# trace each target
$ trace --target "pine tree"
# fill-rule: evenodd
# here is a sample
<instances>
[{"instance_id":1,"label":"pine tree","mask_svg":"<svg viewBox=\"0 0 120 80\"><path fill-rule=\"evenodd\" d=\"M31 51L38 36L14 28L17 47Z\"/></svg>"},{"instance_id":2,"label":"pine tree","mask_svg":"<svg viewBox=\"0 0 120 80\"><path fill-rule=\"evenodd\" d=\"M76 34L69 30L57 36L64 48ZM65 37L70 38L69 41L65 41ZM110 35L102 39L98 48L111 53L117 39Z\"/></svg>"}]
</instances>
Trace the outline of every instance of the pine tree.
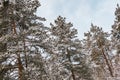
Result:
<instances>
[{"instance_id":1,"label":"pine tree","mask_svg":"<svg viewBox=\"0 0 120 80\"><path fill-rule=\"evenodd\" d=\"M111 37L111 41L112 49L114 54L113 58L114 66L114 71L115 77L119 77L120 75L119 76L120 70L119 71L120 67L120 63L119 65L120 61L120 8L118 4L115 12L115 14L116 18L113 25L112 26Z\"/></svg>"},{"instance_id":2,"label":"pine tree","mask_svg":"<svg viewBox=\"0 0 120 80\"><path fill-rule=\"evenodd\" d=\"M109 33L103 31L102 28L101 28L97 26L95 26L92 24L89 32L84 34L86 38L86 39L83 40L84 47L85 51L87 54L86 54L89 58L87 60L88 64L91 64L91 67L95 68L94 71L94 72L98 72L94 74L98 77L97 78L106 78L104 77L109 76L113 77L114 76L112 63L111 60L111 55L112 57L110 47L111 46L109 38ZM101 80L103 79L99 79ZM96 70L98 71L95 71ZM96 75L97 74L99 75Z\"/></svg>"},{"instance_id":3,"label":"pine tree","mask_svg":"<svg viewBox=\"0 0 120 80\"><path fill-rule=\"evenodd\" d=\"M0 70L5 74L1 74L0 76L3 75L1 79L5 79L5 77L11 79L9 78L20 80L26 80L30 78L31 80L40 79L41 79L41 75L45 73L44 68L43 70L44 64L43 66L44 61L42 58L40 53L38 49L38 43L41 44L43 43L41 42L45 39L46 35L46 31L45 33L46 28L44 26L40 21L44 21L46 19L37 16L35 13L37 9L40 5L38 0L15 0L13 3L13 0L9 0L8 5L4 5L1 9L1 14L0 12L1 18L1 24L0 26L1 30L0 34L1 34L0 38L0 42L2 43L5 42L1 46L7 45L5 50L1 51L0 52L3 54L0 54L1 55L0 58L2 62L1 61L2 67ZM37 75L33 74L35 73L39 74ZM4 0L3 3L5 2ZM36 69L31 69L34 68Z\"/></svg>"},{"instance_id":4,"label":"pine tree","mask_svg":"<svg viewBox=\"0 0 120 80\"><path fill-rule=\"evenodd\" d=\"M67 76L68 75L67 79L72 80L70 79L75 80L83 78L82 79L90 80L92 79L88 71L90 70L88 69L87 68L87 67L84 61L84 56L81 52L81 44L80 40L79 40L76 38L77 30L73 28L71 27L73 27L72 23L69 22L69 23L66 22L64 17L59 16L55 21L55 25L51 23L51 33L54 39L54 43L53 43L55 48L53 49L57 50L53 53L56 55L55 58L56 59L58 60L57 64L59 63L61 66L62 64L65 70L63 71L66 71ZM65 77L64 79L66 79Z\"/></svg>"}]
</instances>

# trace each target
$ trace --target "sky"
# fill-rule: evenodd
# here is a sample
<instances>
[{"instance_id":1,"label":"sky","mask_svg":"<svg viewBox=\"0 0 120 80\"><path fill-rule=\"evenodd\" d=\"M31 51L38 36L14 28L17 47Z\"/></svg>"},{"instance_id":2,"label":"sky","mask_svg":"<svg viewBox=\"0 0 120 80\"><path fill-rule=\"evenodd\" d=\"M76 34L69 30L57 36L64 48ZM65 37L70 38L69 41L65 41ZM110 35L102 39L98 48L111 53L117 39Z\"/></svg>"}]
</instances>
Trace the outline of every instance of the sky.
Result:
<instances>
[{"instance_id":1,"label":"sky","mask_svg":"<svg viewBox=\"0 0 120 80\"><path fill-rule=\"evenodd\" d=\"M88 32L90 28L91 23L93 23L93 24L103 28L104 31L110 31L111 29L111 25L114 23L115 17L114 13L117 6L117 2L120 6L120 0L40 0L41 5L38 9L37 14L38 15L42 17L45 17L47 21L44 22L45 25L49 27L51 22L54 23L54 21L59 15L63 17L66 17L66 21L69 22L73 23L73 27L77 29L78 31L78 38L83 39L84 35L84 32Z\"/></svg>"}]
</instances>

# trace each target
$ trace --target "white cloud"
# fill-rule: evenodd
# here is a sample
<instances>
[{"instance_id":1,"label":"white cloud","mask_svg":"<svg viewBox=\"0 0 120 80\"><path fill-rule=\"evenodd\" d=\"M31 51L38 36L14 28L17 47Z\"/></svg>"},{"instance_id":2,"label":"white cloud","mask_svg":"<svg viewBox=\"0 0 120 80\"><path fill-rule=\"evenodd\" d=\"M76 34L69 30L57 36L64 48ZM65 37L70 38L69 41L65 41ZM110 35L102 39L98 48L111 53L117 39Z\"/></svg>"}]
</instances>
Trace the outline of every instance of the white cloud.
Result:
<instances>
[{"instance_id":1,"label":"white cloud","mask_svg":"<svg viewBox=\"0 0 120 80\"><path fill-rule=\"evenodd\" d=\"M75 28L77 28L79 33L78 36L81 38L83 38L83 33L88 31L90 27L91 22L101 27L104 27L102 28L106 31L109 31L111 29L111 25L113 24L115 16L114 17L114 13L116 6L117 2L118 3L120 4L120 1L118 0L97 0L99 1L93 0L68 0L70 1L64 0L42 0L40 1L42 6L38 9L39 11L38 10L38 15L39 15L46 18L47 20L46 25L49 26L49 23L54 21L57 17L59 15L60 15L67 18L67 20L73 23Z\"/></svg>"}]
</instances>

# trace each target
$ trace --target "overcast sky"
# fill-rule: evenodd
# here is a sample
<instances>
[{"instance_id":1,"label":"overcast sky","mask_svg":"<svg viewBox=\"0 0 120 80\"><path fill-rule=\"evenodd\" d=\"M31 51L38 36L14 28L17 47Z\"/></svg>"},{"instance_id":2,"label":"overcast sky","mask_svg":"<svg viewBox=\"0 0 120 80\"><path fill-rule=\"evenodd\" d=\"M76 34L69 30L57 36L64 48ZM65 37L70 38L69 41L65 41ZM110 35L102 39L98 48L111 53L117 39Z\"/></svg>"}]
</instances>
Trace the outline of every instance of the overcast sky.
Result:
<instances>
[{"instance_id":1,"label":"overcast sky","mask_svg":"<svg viewBox=\"0 0 120 80\"><path fill-rule=\"evenodd\" d=\"M81 40L82 39L85 31L86 33L89 29L92 22L95 25L97 25L103 28L104 31L110 31L111 27L111 26L114 22L115 17L114 14L115 9L117 5L118 2L120 6L120 0L40 0L41 6L42 7L39 7L37 14L42 17L44 17L48 20L45 23L46 26L49 26L50 21L51 22L53 23L56 18L60 15L64 17L66 17L66 18L68 22L72 22L74 26L78 31L78 36Z\"/></svg>"}]
</instances>

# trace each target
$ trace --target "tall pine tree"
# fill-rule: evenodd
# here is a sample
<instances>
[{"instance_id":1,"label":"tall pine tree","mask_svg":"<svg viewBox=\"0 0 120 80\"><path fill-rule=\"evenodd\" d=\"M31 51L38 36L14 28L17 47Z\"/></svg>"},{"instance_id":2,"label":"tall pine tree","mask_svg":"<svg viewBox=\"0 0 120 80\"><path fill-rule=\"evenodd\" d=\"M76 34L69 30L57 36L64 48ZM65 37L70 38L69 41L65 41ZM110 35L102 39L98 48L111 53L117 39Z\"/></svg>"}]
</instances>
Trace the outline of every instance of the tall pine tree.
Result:
<instances>
[{"instance_id":1,"label":"tall pine tree","mask_svg":"<svg viewBox=\"0 0 120 80\"><path fill-rule=\"evenodd\" d=\"M54 45L56 52L54 53L56 56L55 58L60 61L57 62L57 65L59 62L61 66L62 64L65 70L66 70L66 74L69 76L64 79L67 79L72 80L76 80L81 79L90 80L92 79L89 72L89 68L86 65L84 61L84 56L81 51L81 45L82 47L80 40L79 40L76 38L77 30L71 27L73 27L73 24L69 22L70 23L67 23L65 18L60 16L55 20L55 24L52 24L51 22L51 33L54 39Z\"/></svg>"}]
</instances>

